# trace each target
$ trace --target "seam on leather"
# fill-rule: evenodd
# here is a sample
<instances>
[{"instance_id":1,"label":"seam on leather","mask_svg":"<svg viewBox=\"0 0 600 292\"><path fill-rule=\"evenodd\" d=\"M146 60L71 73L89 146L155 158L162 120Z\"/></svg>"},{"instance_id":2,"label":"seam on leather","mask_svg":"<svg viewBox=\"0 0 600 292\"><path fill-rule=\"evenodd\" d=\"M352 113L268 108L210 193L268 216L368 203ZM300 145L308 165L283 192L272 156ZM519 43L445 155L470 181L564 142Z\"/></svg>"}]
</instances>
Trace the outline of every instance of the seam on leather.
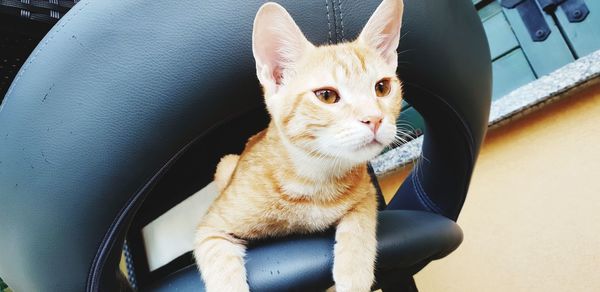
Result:
<instances>
[{"instance_id":1,"label":"seam on leather","mask_svg":"<svg viewBox=\"0 0 600 292\"><path fill-rule=\"evenodd\" d=\"M442 209L434 202L436 201L431 200L430 196L428 195L421 182L420 177L424 177L423 172L423 167L419 167L416 173L415 180L417 188L421 191L420 193L423 197L423 201L429 205L427 206L431 209L429 210L440 214L442 214ZM422 165L424 163L429 161L424 155L422 152L418 163Z\"/></svg>"},{"instance_id":2,"label":"seam on leather","mask_svg":"<svg viewBox=\"0 0 600 292\"><path fill-rule=\"evenodd\" d=\"M18 74L13 81L6 94L4 101L0 105L0 112L3 110L4 106L8 101L10 97L9 97L12 91L16 86L20 79L30 66L36 59L40 52L44 50L46 46L62 29L68 23L84 9L84 8L93 1L87 1L89 2L79 4L81 7L76 11L67 19L64 20L60 26L56 28L53 33L46 38L44 42L40 47L36 49L34 54L22 68Z\"/></svg>"},{"instance_id":3,"label":"seam on leather","mask_svg":"<svg viewBox=\"0 0 600 292\"><path fill-rule=\"evenodd\" d=\"M455 108L443 98L433 91L429 90L418 84L410 82L405 82L405 84L413 86L421 90L430 94L444 105L451 110L455 117L458 119L462 126L462 131L459 131L463 134L466 141L466 145L468 150L467 157L468 161L468 165L467 174L472 174L476 158L475 155L475 148L473 135L468 124L467 124L463 118ZM468 189L468 182L471 178L467 177L464 184L465 193L458 205L459 211L464 204L464 201L466 197L466 193ZM443 214L444 216L448 215L454 218L458 216L458 212L457 214ZM458 210L446 210L453 213Z\"/></svg>"},{"instance_id":4,"label":"seam on leather","mask_svg":"<svg viewBox=\"0 0 600 292\"><path fill-rule=\"evenodd\" d=\"M332 44L332 40L331 25L331 21L329 11L329 5L328 1L330 0L325 0L326 12L328 27L328 43L331 44Z\"/></svg>"},{"instance_id":5,"label":"seam on leather","mask_svg":"<svg viewBox=\"0 0 600 292\"><path fill-rule=\"evenodd\" d=\"M462 126L463 131L460 132L464 134L467 144L468 153L466 158L469 160L468 167L466 174L469 175L465 179L463 186L464 190L464 196L462 196L461 200L456 210L445 210L452 213L456 212L456 214L450 214L456 221L456 218L460 213L467 195L469 184L475 165L476 159L475 148L479 148L481 147L481 143L478 147L475 146L475 141L473 135L469 126L463 118L455 108L455 107L442 98L437 94L430 91L434 96L450 109L451 109L457 119L459 120L463 127ZM486 120L486 126L487 128L487 117ZM483 143L483 141L479 142Z\"/></svg>"},{"instance_id":6,"label":"seam on leather","mask_svg":"<svg viewBox=\"0 0 600 292\"><path fill-rule=\"evenodd\" d=\"M416 83L410 82L404 82L405 84L413 86L421 90L431 94L435 98L446 106L451 109L455 117L459 120L463 127L462 127L466 136L467 140L467 144L469 147L469 152L470 156L469 159L474 160L474 151L473 151L475 147L474 143L474 139L470 129L468 125L463 118L454 107L450 104L438 94Z\"/></svg>"},{"instance_id":7,"label":"seam on leather","mask_svg":"<svg viewBox=\"0 0 600 292\"><path fill-rule=\"evenodd\" d=\"M126 219L130 210L143 202L143 199L154 186L156 183L169 169L190 147L216 128L237 118L242 114L234 114L223 119L219 122L214 123L182 147L155 171L143 185L135 191L133 196L130 197L116 215L101 241L97 250L90 269L88 273L88 279L86 285L86 291L98 291L100 273L104 270L107 257L106 253L111 250L116 242L113 238L123 226L122 221ZM256 109L252 108L248 111Z\"/></svg>"},{"instance_id":8,"label":"seam on leather","mask_svg":"<svg viewBox=\"0 0 600 292\"><path fill-rule=\"evenodd\" d=\"M338 7L340 23L341 31L340 39L341 41L345 41L345 37L344 28L343 18L342 5L341 0L338 0Z\"/></svg>"},{"instance_id":9,"label":"seam on leather","mask_svg":"<svg viewBox=\"0 0 600 292\"><path fill-rule=\"evenodd\" d=\"M414 191L415 189L416 196L419 201L428 211L433 212L426 202L424 202L416 183L415 178L416 174L412 173L414 174L411 177L411 181L413 185Z\"/></svg>"},{"instance_id":10,"label":"seam on leather","mask_svg":"<svg viewBox=\"0 0 600 292\"><path fill-rule=\"evenodd\" d=\"M106 253L112 250L116 241L112 239L118 232L122 225L123 220L125 220L131 209L136 206L136 204L143 201L139 198L148 193L148 189L151 189L154 185L167 171L172 165L188 148L196 139L193 140L193 141L183 147L156 171L154 173L134 194L134 195L130 197L116 215L100 243L94 258L90 269L88 273L88 277L86 285L86 291L96 291L98 290L100 275L104 267L107 257Z\"/></svg>"},{"instance_id":11,"label":"seam on leather","mask_svg":"<svg viewBox=\"0 0 600 292\"><path fill-rule=\"evenodd\" d=\"M423 197L420 192L422 191L418 188L415 178L418 174L417 173L413 173L411 177L411 181L416 194L416 196L420 203L426 208L430 211L433 212L433 211L429 206L423 199Z\"/></svg>"},{"instance_id":12,"label":"seam on leather","mask_svg":"<svg viewBox=\"0 0 600 292\"><path fill-rule=\"evenodd\" d=\"M412 180L417 196L417 197L422 204L430 211L438 214L442 214L441 209L432 201L431 200L424 189L418 177L418 173L416 173L412 176Z\"/></svg>"},{"instance_id":13,"label":"seam on leather","mask_svg":"<svg viewBox=\"0 0 600 292\"><path fill-rule=\"evenodd\" d=\"M422 174L422 167L419 167L424 157L423 153L421 151L421 158L416 162L414 170L411 176L411 180L418 199L422 205L432 212L440 214L437 210L439 210L436 205L436 204L431 201L425 191L418 177Z\"/></svg>"},{"instance_id":14,"label":"seam on leather","mask_svg":"<svg viewBox=\"0 0 600 292\"><path fill-rule=\"evenodd\" d=\"M338 17L337 12L335 0L329 0L332 8L333 20L333 31L335 39L335 44L339 43L338 24L338 20L337 22Z\"/></svg>"},{"instance_id":15,"label":"seam on leather","mask_svg":"<svg viewBox=\"0 0 600 292\"><path fill-rule=\"evenodd\" d=\"M463 132L466 137L468 149L470 162L471 168L473 168L475 159L474 154L474 150L475 146L474 143L474 139L470 129L468 125L462 117L455 108L440 96L438 94L419 85L414 83L410 83L404 82L416 87L419 89L429 93L446 106L453 111L455 117L459 120L462 125Z\"/></svg>"}]
</instances>

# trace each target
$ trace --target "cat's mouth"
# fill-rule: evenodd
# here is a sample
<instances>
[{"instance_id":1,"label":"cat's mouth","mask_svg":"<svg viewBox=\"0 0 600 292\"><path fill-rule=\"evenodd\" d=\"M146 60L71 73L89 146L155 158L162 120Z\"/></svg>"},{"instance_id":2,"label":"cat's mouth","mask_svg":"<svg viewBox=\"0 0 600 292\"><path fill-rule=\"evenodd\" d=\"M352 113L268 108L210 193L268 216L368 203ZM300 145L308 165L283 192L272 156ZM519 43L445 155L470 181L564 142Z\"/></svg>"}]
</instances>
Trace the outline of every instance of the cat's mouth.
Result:
<instances>
[{"instance_id":1,"label":"cat's mouth","mask_svg":"<svg viewBox=\"0 0 600 292\"><path fill-rule=\"evenodd\" d=\"M384 144L377 140L373 138L365 141L359 145L352 151L351 158L353 160L362 162L367 161L375 157L384 148Z\"/></svg>"},{"instance_id":2,"label":"cat's mouth","mask_svg":"<svg viewBox=\"0 0 600 292\"><path fill-rule=\"evenodd\" d=\"M358 147L357 146L357 150L371 149L377 147L382 147L383 145L384 144L380 142L375 138L374 138L369 141L367 141L363 144Z\"/></svg>"},{"instance_id":3,"label":"cat's mouth","mask_svg":"<svg viewBox=\"0 0 600 292\"><path fill-rule=\"evenodd\" d=\"M373 140L365 145L365 146L369 147L367 146L382 146L382 143L377 140L378 139L373 139Z\"/></svg>"}]
</instances>

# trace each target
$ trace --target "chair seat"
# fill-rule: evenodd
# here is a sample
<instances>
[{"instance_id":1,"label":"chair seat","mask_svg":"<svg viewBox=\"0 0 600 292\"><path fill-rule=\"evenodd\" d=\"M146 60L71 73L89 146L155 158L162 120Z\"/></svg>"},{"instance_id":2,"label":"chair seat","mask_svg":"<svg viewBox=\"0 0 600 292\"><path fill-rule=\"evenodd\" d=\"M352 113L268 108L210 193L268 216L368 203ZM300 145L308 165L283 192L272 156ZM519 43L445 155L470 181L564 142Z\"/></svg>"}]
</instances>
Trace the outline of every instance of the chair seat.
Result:
<instances>
[{"instance_id":1,"label":"chair seat","mask_svg":"<svg viewBox=\"0 0 600 292\"><path fill-rule=\"evenodd\" d=\"M248 272L248 280L252 291L321 291L333 285L332 274L334 234L330 231L326 233L306 236L298 236L258 243L249 248L246 257L246 265ZM377 276L399 271L406 270L423 262L442 258L457 248L462 241L462 230L455 222L440 215L421 211L395 210L387 210L379 213ZM204 286L195 265L190 265L175 272L148 287L142 287L141 291L205 291Z\"/></svg>"}]
</instances>

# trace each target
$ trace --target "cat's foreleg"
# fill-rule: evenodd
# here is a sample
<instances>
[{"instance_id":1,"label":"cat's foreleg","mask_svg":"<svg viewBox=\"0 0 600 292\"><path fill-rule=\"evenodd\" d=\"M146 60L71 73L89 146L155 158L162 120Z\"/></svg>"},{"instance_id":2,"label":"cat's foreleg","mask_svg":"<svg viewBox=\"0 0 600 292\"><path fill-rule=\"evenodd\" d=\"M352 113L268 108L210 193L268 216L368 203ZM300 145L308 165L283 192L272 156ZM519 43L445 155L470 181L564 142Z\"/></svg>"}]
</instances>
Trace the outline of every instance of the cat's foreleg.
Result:
<instances>
[{"instance_id":1,"label":"cat's foreleg","mask_svg":"<svg viewBox=\"0 0 600 292\"><path fill-rule=\"evenodd\" d=\"M244 259L246 248L244 242L225 232L209 228L198 227L196 235L194 255L206 287L206 291L211 292L240 292L249 291L249 287L247 283Z\"/></svg>"},{"instance_id":2,"label":"cat's foreleg","mask_svg":"<svg viewBox=\"0 0 600 292\"><path fill-rule=\"evenodd\" d=\"M374 280L374 268L376 257L377 240L376 239L376 216L377 210L375 196L361 202L350 212L343 217L338 224L335 237L336 241L334 248L334 253L333 276L335 283L335 288L337 292L357 292L370 291L372 285Z\"/></svg>"}]
</instances>

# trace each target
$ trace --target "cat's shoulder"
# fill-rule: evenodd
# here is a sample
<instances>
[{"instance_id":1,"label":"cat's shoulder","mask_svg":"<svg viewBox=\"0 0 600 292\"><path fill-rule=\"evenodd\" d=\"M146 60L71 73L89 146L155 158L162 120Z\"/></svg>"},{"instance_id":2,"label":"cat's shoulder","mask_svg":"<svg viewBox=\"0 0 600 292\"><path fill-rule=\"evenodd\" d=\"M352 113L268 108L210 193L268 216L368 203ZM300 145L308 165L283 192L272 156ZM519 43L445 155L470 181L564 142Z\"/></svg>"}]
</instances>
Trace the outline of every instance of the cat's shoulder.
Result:
<instances>
[{"instance_id":1,"label":"cat's shoulder","mask_svg":"<svg viewBox=\"0 0 600 292\"><path fill-rule=\"evenodd\" d=\"M248 139L245 145L245 150L247 151L254 147L257 143L261 141L266 137L267 129L263 129L263 130L255 134Z\"/></svg>"}]
</instances>

